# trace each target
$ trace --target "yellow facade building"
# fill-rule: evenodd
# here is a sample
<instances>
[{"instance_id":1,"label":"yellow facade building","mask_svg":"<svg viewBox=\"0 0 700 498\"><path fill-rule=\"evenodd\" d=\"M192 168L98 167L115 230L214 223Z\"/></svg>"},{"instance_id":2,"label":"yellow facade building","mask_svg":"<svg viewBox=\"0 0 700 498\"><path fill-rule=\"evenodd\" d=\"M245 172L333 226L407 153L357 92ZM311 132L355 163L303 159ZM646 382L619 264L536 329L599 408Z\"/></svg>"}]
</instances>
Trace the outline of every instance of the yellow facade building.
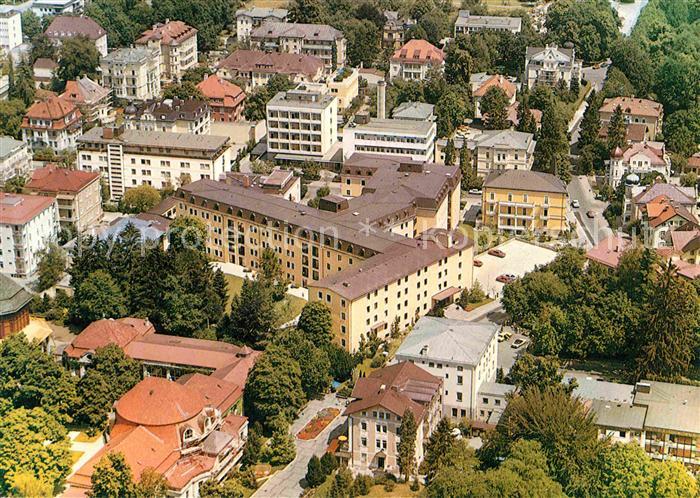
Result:
<instances>
[{"instance_id":1,"label":"yellow facade building","mask_svg":"<svg viewBox=\"0 0 700 498\"><path fill-rule=\"evenodd\" d=\"M176 194L178 213L200 217L210 228L207 252L213 259L237 264L255 270L264 248L269 247L276 252L285 275L293 284L308 288L310 300L322 300L331 308L336 342L351 351L356 350L362 338L375 331L380 338L388 335L394 322L403 329L425 314L438 302L451 300L465 288L470 287L472 278L472 243L458 231L460 176L459 168L400 161L373 156L352 158L350 164L374 164L372 175L366 175L365 190L355 197L328 196L322 199L318 209L264 193L258 188L209 180L201 180L181 187Z\"/></svg>"},{"instance_id":2,"label":"yellow facade building","mask_svg":"<svg viewBox=\"0 0 700 498\"><path fill-rule=\"evenodd\" d=\"M505 170L491 173L485 178L482 195L482 221L483 225L505 232L516 233L530 232L556 234L568 228L566 217L568 206L568 199L565 184L554 175L540 172L513 170Z\"/></svg>"}]
</instances>

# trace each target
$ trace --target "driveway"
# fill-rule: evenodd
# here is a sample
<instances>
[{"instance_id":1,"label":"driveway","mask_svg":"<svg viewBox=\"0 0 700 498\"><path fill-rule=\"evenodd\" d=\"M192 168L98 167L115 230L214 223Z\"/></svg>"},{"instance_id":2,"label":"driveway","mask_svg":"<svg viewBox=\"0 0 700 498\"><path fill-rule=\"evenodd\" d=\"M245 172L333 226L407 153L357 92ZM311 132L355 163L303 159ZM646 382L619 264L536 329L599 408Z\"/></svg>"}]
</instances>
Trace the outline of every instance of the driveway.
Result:
<instances>
[{"instance_id":1,"label":"driveway","mask_svg":"<svg viewBox=\"0 0 700 498\"><path fill-rule=\"evenodd\" d=\"M571 201L578 200L580 204L580 208L574 209L574 215L578 224L582 227L587 239L589 247L595 245L600 241L612 235L612 231L602 214L607 206L607 202L596 200L588 180L587 176L574 176L567 187L568 194ZM593 218L589 218L586 214L588 211L592 211L596 214Z\"/></svg>"},{"instance_id":2,"label":"driveway","mask_svg":"<svg viewBox=\"0 0 700 498\"><path fill-rule=\"evenodd\" d=\"M514 341L519 338L523 339L529 342L529 338L526 336L515 332L509 327L504 327L504 329L512 332L512 335L509 339L498 344L497 367L502 369L504 375L507 375L512 367L517 357L525 351L527 347L527 343L516 349L511 347Z\"/></svg>"},{"instance_id":3,"label":"driveway","mask_svg":"<svg viewBox=\"0 0 700 498\"><path fill-rule=\"evenodd\" d=\"M340 415L333 420L314 440L304 441L296 438L296 434L323 408L334 407L341 410L341 414L345 407L344 401L336 398L335 394L328 394L323 399L310 401L291 426L290 433L294 436L297 454L295 458L289 465L266 481L253 495L257 498L265 497L276 498L296 498L302 495L304 479L307 469L308 462L313 455L322 456L333 436L342 429L347 417Z\"/></svg>"}]
</instances>

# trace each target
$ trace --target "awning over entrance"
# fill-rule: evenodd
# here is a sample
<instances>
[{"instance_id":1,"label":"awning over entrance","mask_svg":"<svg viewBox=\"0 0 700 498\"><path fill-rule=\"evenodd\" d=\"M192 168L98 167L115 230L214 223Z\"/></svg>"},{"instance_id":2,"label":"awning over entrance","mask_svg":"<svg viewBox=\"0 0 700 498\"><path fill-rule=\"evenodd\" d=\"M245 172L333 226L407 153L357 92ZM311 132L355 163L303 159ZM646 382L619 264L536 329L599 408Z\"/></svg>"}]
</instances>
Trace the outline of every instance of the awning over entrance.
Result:
<instances>
[{"instance_id":1,"label":"awning over entrance","mask_svg":"<svg viewBox=\"0 0 700 498\"><path fill-rule=\"evenodd\" d=\"M457 287L449 287L441 291L434 295L432 297L433 302L439 302L452 297L457 294L461 292L461 289Z\"/></svg>"},{"instance_id":2,"label":"awning over entrance","mask_svg":"<svg viewBox=\"0 0 700 498\"><path fill-rule=\"evenodd\" d=\"M383 322L379 322L371 327L370 331L377 331L377 332L385 329L386 327L386 322L382 321Z\"/></svg>"}]
</instances>

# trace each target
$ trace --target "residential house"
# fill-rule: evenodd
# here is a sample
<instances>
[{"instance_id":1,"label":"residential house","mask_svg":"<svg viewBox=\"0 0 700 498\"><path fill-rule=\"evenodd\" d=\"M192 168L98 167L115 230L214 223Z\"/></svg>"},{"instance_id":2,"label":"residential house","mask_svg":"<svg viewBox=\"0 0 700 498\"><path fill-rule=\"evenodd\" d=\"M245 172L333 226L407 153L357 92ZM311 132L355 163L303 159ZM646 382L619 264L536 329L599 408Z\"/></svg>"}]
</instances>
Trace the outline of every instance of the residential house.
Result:
<instances>
[{"instance_id":1,"label":"residential house","mask_svg":"<svg viewBox=\"0 0 700 498\"><path fill-rule=\"evenodd\" d=\"M536 142L532 134L510 130L486 130L475 139L475 158L478 173L484 176L493 171L506 170L530 170L534 161L534 153Z\"/></svg>"},{"instance_id":2,"label":"residential house","mask_svg":"<svg viewBox=\"0 0 700 498\"><path fill-rule=\"evenodd\" d=\"M70 170L53 166L46 167L34 170L29 181L25 186L25 192L56 198L57 202L59 221L62 229L74 228L78 232L82 232L98 223L103 216L101 193L100 174L96 172Z\"/></svg>"},{"instance_id":3,"label":"residential house","mask_svg":"<svg viewBox=\"0 0 700 498\"><path fill-rule=\"evenodd\" d=\"M81 36L86 38L95 44L97 50L102 57L107 56L107 33L96 21L89 17L83 16L70 16L60 15L53 18L52 22L47 28L44 34L55 44L60 47L64 40Z\"/></svg>"},{"instance_id":4,"label":"residential house","mask_svg":"<svg viewBox=\"0 0 700 498\"><path fill-rule=\"evenodd\" d=\"M382 47L394 50L399 49L404 43L404 37L407 30L412 26L416 24L416 21L402 17L399 11L395 11L385 10L384 13L385 22L382 34Z\"/></svg>"},{"instance_id":5,"label":"residential house","mask_svg":"<svg viewBox=\"0 0 700 498\"><path fill-rule=\"evenodd\" d=\"M549 233L555 235L567 229L566 217L568 206L568 200L566 186L559 178L551 174L541 172L514 170L500 170L488 174L484 181L482 196L482 224L509 233Z\"/></svg>"},{"instance_id":6,"label":"residential house","mask_svg":"<svg viewBox=\"0 0 700 498\"><path fill-rule=\"evenodd\" d=\"M625 143L629 145L644 142L652 138L647 131L647 126L642 123L637 123L629 122L625 124L626 129L625 136ZM598 136L603 143L607 143L609 123L606 123L601 125Z\"/></svg>"},{"instance_id":7,"label":"residential house","mask_svg":"<svg viewBox=\"0 0 700 498\"><path fill-rule=\"evenodd\" d=\"M645 127L644 139L649 140L654 140L657 134L661 132L663 121L663 106L659 103L651 100L632 97L615 97L605 99L599 111L601 122L604 126L608 124L617 107L621 108L625 121L628 125L632 124L641 125Z\"/></svg>"},{"instance_id":8,"label":"residential house","mask_svg":"<svg viewBox=\"0 0 700 498\"><path fill-rule=\"evenodd\" d=\"M663 142L643 142L641 143L635 143L624 148L624 150L618 147L613 151L609 162L608 181L613 188L617 186L624 177L631 174L637 175L640 178L648 174L659 173L665 180L671 177L671 163Z\"/></svg>"},{"instance_id":9,"label":"residential house","mask_svg":"<svg viewBox=\"0 0 700 498\"><path fill-rule=\"evenodd\" d=\"M683 187L658 181L646 186L631 187L630 191L629 200L630 221L635 221L641 219L644 206L648 203L660 197L664 197L676 205L680 205L697 217L700 215L700 202L693 187Z\"/></svg>"},{"instance_id":10,"label":"residential house","mask_svg":"<svg viewBox=\"0 0 700 498\"><path fill-rule=\"evenodd\" d=\"M344 127L343 132L343 157L348 158L357 152L362 153L385 155L392 157L404 157L413 161L434 162L434 144L437 133L437 124L433 121L423 121L392 119L370 119L365 123L353 123Z\"/></svg>"},{"instance_id":11,"label":"residential house","mask_svg":"<svg viewBox=\"0 0 700 498\"><path fill-rule=\"evenodd\" d=\"M51 353L53 348L52 330L45 320L30 316L29 307L35 295L13 279L0 272L0 342L10 336L19 333L23 333L28 341L38 343L44 352Z\"/></svg>"},{"instance_id":12,"label":"residential house","mask_svg":"<svg viewBox=\"0 0 700 498\"><path fill-rule=\"evenodd\" d=\"M566 87L570 88L573 80L580 84L582 68L582 60L576 60L575 48L561 48L556 45L547 45L543 47L527 47L526 53L524 81L527 85L527 89L532 89L539 84L556 87L562 79Z\"/></svg>"},{"instance_id":13,"label":"residential house","mask_svg":"<svg viewBox=\"0 0 700 498\"><path fill-rule=\"evenodd\" d=\"M7 181L16 177L26 177L29 173L31 166L31 158L26 143L7 136L0 136L0 186L4 186Z\"/></svg>"},{"instance_id":14,"label":"residential house","mask_svg":"<svg viewBox=\"0 0 700 498\"><path fill-rule=\"evenodd\" d=\"M654 248L658 248L665 245L669 239L669 233L681 226L689 223L695 227L700 227L697 219L687 208L680 204L676 203L664 195L660 195L655 198L643 204L639 205L641 228L646 241Z\"/></svg>"},{"instance_id":15,"label":"residential house","mask_svg":"<svg viewBox=\"0 0 700 498\"><path fill-rule=\"evenodd\" d=\"M278 22L267 22L251 31L251 45L261 50L311 56L317 57L323 60L326 69L329 73L338 67L345 65L346 57L346 40L342 32L328 25Z\"/></svg>"},{"instance_id":16,"label":"residential house","mask_svg":"<svg viewBox=\"0 0 700 498\"><path fill-rule=\"evenodd\" d=\"M485 16L473 15L467 10L459 10L457 18L454 27L454 37L461 35L484 31L509 32L515 34L520 33L522 26L522 19L518 17L492 16Z\"/></svg>"},{"instance_id":17,"label":"residential house","mask_svg":"<svg viewBox=\"0 0 700 498\"><path fill-rule=\"evenodd\" d=\"M688 159L686 167L684 171L686 173L692 172L700 176L700 152L697 152Z\"/></svg>"},{"instance_id":18,"label":"residential house","mask_svg":"<svg viewBox=\"0 0 700 498\"><path fill-rule=\"evenodd\" d=\"M46 98L35 101L26 112L21 125L23 141L27 143L32 150L36 150L47 147L58 153L67 150L75 150L77 138L82 134L82 114L74 104L55 95L51 95Z\"/></svg>"},{"instance_id":19,"label":"residential house","mask_svg":"<svg viewBox=\"0 0 700 498\"><path fill-rule=\"evenodd\" d=\"M46 16L55 16L67 14L70 15L80 14L84 11L85 1L83 0L33 0L31 4L31 9L38 17L42 18Z\"/></svg>"},{"instance_id":20,"label":"residential house","mask_svg":"<svg viewBox=\"0 0 700 498\"><path fill-rule=\"evenodd\" d=\"M50 85L58 65L56 62L48 58L38 58L33 65L33 77L36 89L49 86Z\"/></svg>"},{"instance_id":21,"label":"residential house","mask_svg":"<svg viewBox=\"0 0 700 498\"><path fill-rule=\"evenodd\" d=\"M435 121L434 105L421 102L403 102L392 109L392 119L397 120L424 121Z\"/></svg>"},{"instance_id":22,"label":"residential house","mask_svg":"<svg viewBox=\"0 0 700 498\"><path fill-rule=\"evenodd\" d=\"M225 80L216 75L211 75L196 86L202 94L207 99L211 112L211 119L216 122L233 122L240 121L243 116L243 112L246 95L242 89L236 85Z\"/></svg>"},{"instance_id":23,"label":"residential house","mask_svg":"<svg viewBox=\"0 0 700 498\"><path fill-rule=\"evenodd\" d=\"M18 278L29 278L37 271L41 251L47 249L50 243L57 240L59 227L57 202L54 198L20 194L0 193L0 272Z\"/></svg>"},{"instance_id":24,"label":"residential house","mask_svg":"<svg viewBox=\"0 0 700 498\"><path fill-rule=\"evenodd\" d=\"M175 133L186 133L196 135L202 134L206 135L210 133L211 123L211 111L207 102L199 99L181 99L176 98L159 99L128 105L124 110L124 122L126 129Z\"/></svg>"},{"instance_id":25,"label":"residential house","mask_svg":"<svg viewBox=\"0 0 700 498\"><path fill-rule=\"evenodd\" d=\"M248 50L238 49L217 64L217 75L225 79L243 81L246 85L245 91L249 92L258 87L266 85L270 78L276 74L286 75L294 83L307 83L318 82L324 74L324 62L317 57L309 55L272 52L267 52L259 50Z\"/></svg>"},{"instance_id":26,"label":"residential house","mask_svg":"<svg viewBox=\"0 0 700 498\"><path fill-rule=\"evenodd\" d=\"M372 371L367 377L360 377L355 384L351 396L353 400L347 407L344 414L348 416L348 445L350 453L349 467L355 472L364 474L382 471L396 475L400 474L398 459L399 434L402 418L410 411L416 422L415 460L418 466L423 461L425 444L441 418L441 406L440 397L443 381L410 362L403 362Z\"/></svg>"},{"instance_id":27,"label":"residential house","mask_svg":"<svg viewBox=\"0 0 700 498\"><path fill-rule=\"evenodd\" d=\"M237 41L244 42L249 40L252 30L267 22L277 22L286 23L288 20L288 9L270 8L253 7L249 9L238 9L236 12L236 25Z\"/></svg>"},{"instance_id":28,"label":"residential house","mask_svg":"<svg viewBox=\"0 0 700 498\"><path fill-rule=\"evenodd\" d=\"M475 323L458 320L425 316L419 319L400 346L394 357L395 362L411 362L435 376L443 379L442 402L442 414L455 422L464 419L478 419L486 421L490 418L486 414L480 415L479 410L484 403L479 394L482 385L495 382L496 378L498 347L498 326L490 323ZM499 399L492 402L486 402L486 410L503 412L506 402Z\"/></svg>"},{"instance_id":29,"label":"residential house","mask_svg":"<svg viewBox=\"0 0 700 498\"><path fill-rule=\"evenodd\" d=\"M85 124L90 125L99 125L112 123L115 119L111 102L111 90L100 85L86 76L73 80L67 81L64 92L60 98L77 106L81 113Z\"/></svg>"},{"instance_id":30,"label":"residential house","mask_svg":"<svg viewBox=\"0 0 700 498\"><path fill-rule=\"evenodd\" d=\"M22 33L21 14L18 10L11 9L0 9L0 47L7 52L11 51L22 44Z\"/></svg>"},{"instance_id":31,"label":"residential house","mask_svg":"<svg viewBox=\"0 0 700 498\"><path fill-rule=\"evenodd\" d=\"M669 233L670 237L670 245L681 260L694 265L700 265L700 229L690 224L686 227L681 227Z\"/></svg>"},{"instance_id":32,"label":"residential house","mask_svg":"<svg viewBox=\"0 0 700 498\"><path fill-rule=\"evenodd\" d=\"M102 85L112 89L114 97L131 101L141 101L158 98L161 91L161 56L157 49L140 47L136 48L118 48L102 58L100 66L102 74Z\"/></svg>"},{"instance_id":33,"label":"residential house","mask_svg":"<svg viewBox=\"0 0 700 498\"><path fill-rule=\"evenodd\" d=\"M396 50L390 60L389 80L393 80L399 78L407 80L417 80L421 81L427 79L430 69L436 69L442 71L444 65L445 55L442 50L434 46L427 41L419 39L414 39L409 41L400 48Z\"/></svg>"},{"instance_id":34,"label":"residential house","mask_svg":"<svg viewBox=\"0 0 700 498\"><path fill-rule=\"evenodd\" d=\"M485 73L477 73L470 76L471 89L475 107L475 118L482 118L481 109L481 100L491 88L500 88L504 93L508 101L508 105L514 105L516 102L516 97L517 89L516 85L504 76L500 75L489 75Z\"/></svg>"},{"instance_id":35,"label":"residential house","mask_svg":"<svg viewBox=\"0 0 700 498\"><path fill-rule=\"evenodd\" d=\"M165 23L154 24L151 29L144 32L135 42L136 46L147 47L157 52L160 62L161 78L168 81L179 81L187 70L196 67L198 63L197 40L197 30L183 22L166 20Z\"/></svg>"},{"instance_id":36,"label":"residential house","mask_svg":"<svg viewBox=\"0 0 700 498\"><path fill-rule=\"evenodd\" d=\"M119 200L128 188L143 185L151 185L159 189L205 178L217 178L230 168L231 160L230 141L228 137L154 131L126 130L119 128L94 128L85 133L78 141L78 168L87 171L100 171L108 182L111 200Z\"/></svg>"}]
</instances>

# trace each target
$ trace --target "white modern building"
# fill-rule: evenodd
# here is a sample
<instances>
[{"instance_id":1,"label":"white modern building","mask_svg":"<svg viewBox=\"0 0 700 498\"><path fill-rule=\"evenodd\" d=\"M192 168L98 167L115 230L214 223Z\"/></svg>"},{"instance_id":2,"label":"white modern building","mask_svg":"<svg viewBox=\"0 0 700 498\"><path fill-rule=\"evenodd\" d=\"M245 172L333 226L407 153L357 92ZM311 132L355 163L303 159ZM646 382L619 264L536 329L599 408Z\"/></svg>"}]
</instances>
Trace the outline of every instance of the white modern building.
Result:
<instances>
[{"instance_id":1,"label":"white modern building","mask_svg":"<svg viewBox=\"0 0 700 498\"><path fill-rule=\"evenodd\" d=\"M223 173L230 170L231 156L229 137L135 130L125 130L121 128L96 128L91 129L78 139L78 152L77 163L80 170L100 171L107 180L112 200L119 200L129 188L144 185L150 185L156 188L175 187L202 179L219 179Z\"/></svg>"},{"instance_id":2,"label":"white modern building","mask_svg":"<svg viewBox=\"0 0 700 498\"><path fill-rule=\"evenodd\" d=\"M417 323L396 352L394 362L410 361L435 376L443 379L442 410L443 415L457 421L463 418L487 421L502 412L506 405L505 393L510 392L513 387L495 383L496 377L498 349L498 326L491 323L479 323L457 320L424 316Z\"/></svg>"},{"instance_id":3,"label":"white modern building","mask_svg":"<svg viewBox=\"0 0 700 498\"><path fill-rule=\"evenodd\" d=\"M524 81L529 89L533 89L537 85L557 86L562 79L569 88L573 80L581 83L582 61L576 59L575 48L561 48L556 45L547 45L543 47L527 47L525 65L525 77Z\"/></svg>"},{"instance_id":4,"label":"white modern building","mask_svg":"<svg viewBox=\"0 0 700 498\"><path fill-rule=\"evenodd\" d=\"M351 123L343 128L343 157L347 159L356 152L385 155L391 157L405 157L415 161L434 162L434 144L438 127L434 121L419 121L396 119L371 119L366 123L361 124Z\"/></svg>"},{"instance_id":5,"label":"white modern building","mask_svg":"<svg viewBox=\"0 0 700 498\"><path fill-rule=\"evenodd\" d=\"M278 93L267 103L267 128L268 134L267 149L269 154L276 154L306 156L324 156L338 140L337 129L338 98L302 84L292 90Z\"/></svg>"},{"instance_id":6,"label":"white modern building","mask_svg":"<svg viewBox=\"0 0 700 498\"><path fill-rule=\"evenodd\" d=\"M158 98L161 90L161 55L159 50L145 47L137 48L119 48L101 59L100 67L102 72L102 86L113 89L113 96L120 99L141 101Z\"/></svg>"},{"instance_id":7,"label":"white modern building","mask_svg":"<svg viewBox=\"0 0 700 498\"><path fill-rule=\"evenodd\" d=\"M264 8L258 7L254 7L250 9L240 9L236 11L237 40L241 43L250 39L251 31L255 28L266 22L288 22L288 13L287 9Z\"/></svg>"},{"instance_id":8,"label":"white modern building","mask_svg":"<svg viewBox=\"0 0 700 498\"><path fill-rule=\"evenodd\" d=\"M522 25L522 19L518 17L492 16L485 16L473 15L467 10L460 10L457 19L455 23L454 32L455 37L462 34L468 34L483 31L510 32L514 34L520 33Z\"/></svg>"},{"instance_id":9,"label":"white modern building","mask_svg":"<svg viewBox=\"0 0 700 498\"><path fill-rule=\"evenodd\" d=\"M85 0L33 0L31 3L31 8L36 15L40 17L49 16L53 16L65 14L79 14L83 12L85 4Z\"/></svg>"},{"instance_id":10,"label":"white modern building","mask_svg":"<svg viewBox=\"0 0 700 498\"><path fill-rule=\"evenodd\" d=\"M0 136L0 187L4 185L8 180L18 176L27 177L30 171L31 159L26 143L22 141L16 140L8 136Z\"/></svg>"},{"instance_id":11,"label":"white modern building","mask_svg":"<svg viewBox=\"0 0 700 498\"><path fill-rule=\"evenodd\" d=\"M8 9L0 9L0 47L6 51L10 51L22 44L22 34L21 15L19 11Z\"/></svg>"},{"instance_id":12,"label":"white modern building","mask_svg":"<svg viewBox=\"0 0 700 498\"><path fill-rule=\"evenodd\" d=\"M0 272L19 278L31 277L36 272L41 251L47 248L49 243L57 239L59 228L58 210L56 201L54 197L0 193Z\"/></svg>"}]
</instances>

